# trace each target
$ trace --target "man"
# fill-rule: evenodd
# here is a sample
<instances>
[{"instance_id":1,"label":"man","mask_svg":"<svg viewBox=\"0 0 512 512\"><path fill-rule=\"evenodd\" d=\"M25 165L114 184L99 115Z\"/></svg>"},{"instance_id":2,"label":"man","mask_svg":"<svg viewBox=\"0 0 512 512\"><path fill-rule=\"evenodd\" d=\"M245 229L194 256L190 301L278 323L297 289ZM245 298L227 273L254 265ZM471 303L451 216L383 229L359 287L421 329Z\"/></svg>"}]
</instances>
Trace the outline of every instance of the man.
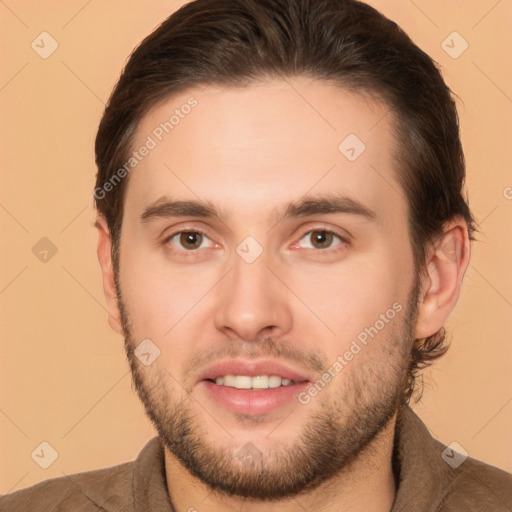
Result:
<instances>
[{"instance_id":1,"label":"man","mask_svg":"<svg viewBox=\"0 0 512 512\"><path fill-rule=\"evenodd\" d=\"M274 511L503 511L512 509L512 480L505 472L469 458L456 467L443 461L444 446L434 440L409 407L418 371L446 352L443 325L456 304L469 259L474 220L462 194L465 172L454 102L434 63L393 23L365 4L350 0L198 0L184 6L144 40L131 57L109 101L96 138L98 253L111 326L123 335L136 389L159 435L147 444L135 462L49 481L1 498L1 510Z\"/></svg>"}]
</instances>

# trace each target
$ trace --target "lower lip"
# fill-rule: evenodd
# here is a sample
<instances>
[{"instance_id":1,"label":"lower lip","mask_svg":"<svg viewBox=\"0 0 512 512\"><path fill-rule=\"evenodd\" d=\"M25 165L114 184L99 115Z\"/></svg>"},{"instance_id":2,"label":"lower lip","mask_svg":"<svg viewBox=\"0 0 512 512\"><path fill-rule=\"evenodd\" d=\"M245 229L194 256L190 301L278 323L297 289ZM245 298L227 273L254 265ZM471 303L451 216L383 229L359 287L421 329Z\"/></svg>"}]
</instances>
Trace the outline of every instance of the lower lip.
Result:
<instances>
[{"instance_id":1,"label":"lower lip","mask_svg":"<svg viewBox=\"0 0 512 512\"><path fill-rule=\"evenodd\" d=\"M235 413L247 415L263 415L271 412L293 401L297 395L306 389L308 382L299 383L287 386L283 386L261 390L244 390L226 386L218 385L210 381L205 381L200 382L208 395L227 409Z\"/></svg>"}]
</instances>

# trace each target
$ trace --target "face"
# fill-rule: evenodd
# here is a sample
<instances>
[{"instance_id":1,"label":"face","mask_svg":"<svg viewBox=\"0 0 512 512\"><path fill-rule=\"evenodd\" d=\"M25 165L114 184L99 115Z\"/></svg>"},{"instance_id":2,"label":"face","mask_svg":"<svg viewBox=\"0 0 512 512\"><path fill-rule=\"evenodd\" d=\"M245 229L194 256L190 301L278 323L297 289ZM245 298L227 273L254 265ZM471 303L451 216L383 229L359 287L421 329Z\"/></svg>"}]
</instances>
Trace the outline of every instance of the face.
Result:
<instances>
[{"instance_id":1,"label":"face","mask_svg":"<svg viewBox=\"0 0 512 512\"><path fill-rule=\"evenodd\" d=\"M127 351L138 393L168 450L167 456L211 487L228 494L264 499L284 497L315 486L344 470L374 442L392 419L405 389L416 315L415 300L418 292L408 231L406 201L396 180L395 139L385 105L322 82L299 78L292 81L271 81L242 88L211 86L174 96L154 108L140 123L133 147L153 146L131 172L125 198L117 286ZM164 124L176 112L171 128Z\"/></svg>"}]
</instances>

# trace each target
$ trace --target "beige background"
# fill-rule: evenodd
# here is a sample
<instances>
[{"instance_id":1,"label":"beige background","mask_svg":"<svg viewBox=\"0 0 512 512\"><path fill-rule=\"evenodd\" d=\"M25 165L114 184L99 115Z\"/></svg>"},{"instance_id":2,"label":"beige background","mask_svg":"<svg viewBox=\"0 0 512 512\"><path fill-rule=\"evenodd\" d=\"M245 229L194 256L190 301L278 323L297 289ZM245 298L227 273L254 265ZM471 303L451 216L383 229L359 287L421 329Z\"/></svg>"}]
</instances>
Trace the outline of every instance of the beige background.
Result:
<instances>
[{"instance_id":1,"label":"beige background","mask_svg":"<svg viewBox=\"0 0 512 512\"><path fill-rule=\"evenodd\" d=\"M0 385L0 493L12 491L51 477L115 464L134 458L153 432L132 389L121 340L108 326L95 251L92 198L94 179L93 141L102 110L125 59L136 44L183 2L170 1L72 0L8 0L0 1L2 64L0 72L1 158L0 221L3 245L0 279L1 334ZM448 325L453 345L447 356L427 375L424 399L415 409L444 443L456 441L472 455L512 472L512 331L510 322L512 310L512 177L511 173L512 77L509 58L512 48L512 3L508 0L374 0L370 2L400 24L424 50L442 65L447 82L458 95L463 136L466 151L471 204L482 228L464 284L459 304ZM45 440L58 452L58 457L48 469L42 469L30 455ZM58 42L58 50L44 60L30 46L44 30ZM440 45L455 30L469 43L469 48L455 60ZM43 263L31 250L43 236L51 240L58 252ZM461 40L451 38L447 43L460 51Z\"/></svg>"}]
</instances>

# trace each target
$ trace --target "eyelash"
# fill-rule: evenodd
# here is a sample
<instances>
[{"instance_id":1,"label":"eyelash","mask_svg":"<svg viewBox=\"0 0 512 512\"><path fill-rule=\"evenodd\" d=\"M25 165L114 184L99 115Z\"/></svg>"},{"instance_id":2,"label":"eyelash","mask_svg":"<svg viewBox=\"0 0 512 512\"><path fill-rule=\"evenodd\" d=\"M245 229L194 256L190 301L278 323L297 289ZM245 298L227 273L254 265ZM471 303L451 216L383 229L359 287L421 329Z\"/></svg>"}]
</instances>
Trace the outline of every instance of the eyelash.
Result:
<instances>
[{"instance_id":1,"label":"eyelash","mask_svg":"<svg viewBox=\"0 0 512 512\"><path fill-rule=\"evenodd\" d=\"M313 228L304 233L299 239L299 243L304 237L313 233L322 233L332 235L338 238L340 243L326 249L309 248L307 249L312 250L316 253L324 253L336 251L342 249L348 245L348 240L343 236L339 233L333 230L322 228Z\"/></svg>"},{"instance_id":2,"label":"eyelash","mask_svg":"<svg viewBox=\"0 0 512 512\"><path fill-rule=\"evenodd\" d=\"M199 234L211 240L209 236L204 232L200 230L196 229L183 229L172 234L166 237L163 241L164 246L170 245L171 240L175 237L184 233ZM183 255L187 257L194 257L198 255L198 250L189 250L179 249L173 248L172 250L177 253Z\"/></svg>"},{"instance_id":3,"label":"eyelash","mask_svg":"<svg viewBox=\"0 0 512 512\"><path fill-rule=\"evenodd\" d=\"M336 231L324 228L313 228L302 234L298 241L293 245L296 246L306 236L316 232L333 235L338 238L340 243L336 244L335 246L324 249L311 248L307 248L317 254L322 253L329 254L345 248L349 243L346 237L343 236ZM211 241L210 237L205 232L198 229L185 229L175 232L165 238L162 243L166 246L170 244L171 240L178 235L185 233L199 234L207 238ZM192 250L183 250L172 248L173 251L186 257L196 257L200 254L198 249Z\"/></svg>"}]
</instances>

